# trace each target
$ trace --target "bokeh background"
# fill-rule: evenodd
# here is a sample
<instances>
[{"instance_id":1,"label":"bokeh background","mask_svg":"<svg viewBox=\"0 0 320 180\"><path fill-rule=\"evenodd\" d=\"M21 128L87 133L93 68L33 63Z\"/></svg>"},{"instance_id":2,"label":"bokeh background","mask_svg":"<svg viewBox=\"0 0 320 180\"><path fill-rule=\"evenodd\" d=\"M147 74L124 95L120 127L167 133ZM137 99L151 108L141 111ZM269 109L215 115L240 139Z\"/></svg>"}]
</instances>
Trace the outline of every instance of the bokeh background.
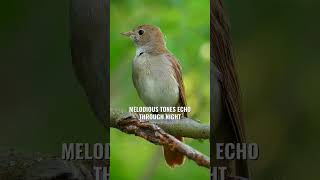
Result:
<instances>
[{"instance_id":1,"label":"bokeh background","mask_svg":"<svg viewBox=\"0 0 320 180\"><path fill-rule=\"evenodd\" d=\"M201 1L185 0L187 1L173 0L162 0L158 1L148 0L127 0L117 1L111 1L111 23L110 27L111 49L111 106L117 108L127 111L129 106L145 106L139 98L137 93L132 83L131 70L132 61L135 55L136 48L130 39L121 35L120 32L126 32L141 24L152 24L160 27L166 37L167 45L170 50L180 61L182 68L186 92L187 103L192 109L190 116L201 121L202 123L209 124L210 100L210 72L209 68L210 56L210 43L209 35L210 31L209 12L209 0ZM208 169L196 165L193 161L187 160L183 166L173 169L166 165L161 148L135 136L125 134L115 129L111 129L111 179L140 179L147 178L155 180L172 179L209 179L210 173ZM186 143L203 153L209 156L210 147L208 140L198 141L200 140L186 139Z\"/></svg>"},{"instance_id":2,"label":"bokeh background","mask_svg":"<svg viewBox=\"0 0 320 180\"><path fill-rule=\"evenodd\" d=\"M243 98L243 106L245 113L248 138L250 142L257 142L260 146L260 157L258 161L250 161L254 180L290 180L309 179L315 180L320 178L318 170L320 158L319 150L320 146L319 142L320 116L319 110L320 104L319 98L320 86L319 80L320 62L320 40L319 35L320 29L318 8L320 4L319 1L311 1L286 0L280 1L274 0L264 1L247 0L243 1L225 1L230 20L232 35Z\"/></svg>"},{"instance_id":3,"label":"bokeh background","mask_svg":"<svg viewBox=\"0 0 320 180\"><path fill-rule=\"evenodd\" d=\"M0 148L12 148L19 152L38 152L52 154L61 154L61 142L85 142L89 143L106 142L105 130L100 122L96 119L89 106L86 95L77 80L74 74L71 61L71 55L69 41L69 1L48 1L34 0L26 1L1 1L0 12L0 98Z\"/></svg>"}]
</instances>

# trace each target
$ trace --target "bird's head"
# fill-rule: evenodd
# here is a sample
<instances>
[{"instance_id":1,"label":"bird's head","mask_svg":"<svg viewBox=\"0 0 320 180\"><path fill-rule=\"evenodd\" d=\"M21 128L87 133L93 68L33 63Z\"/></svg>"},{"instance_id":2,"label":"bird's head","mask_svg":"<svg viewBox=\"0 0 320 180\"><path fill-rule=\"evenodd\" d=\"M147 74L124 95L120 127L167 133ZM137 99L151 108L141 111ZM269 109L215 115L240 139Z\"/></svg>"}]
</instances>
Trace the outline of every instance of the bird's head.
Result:
<instances>
[{"instance_id":1,"label":"bird's head","mask_svg":"<svg viewBox=\"0 0 320 180\"><path fill-rule=\"evenodd\" d=\"M160 29L160 28L157 27L152 25L141 25L128 32L120 33L123 35L131 38L134 42L138 48L152 49L154 50L158 49L162 49L166 47L164 37Z\"/></svg>"}]
</instances>

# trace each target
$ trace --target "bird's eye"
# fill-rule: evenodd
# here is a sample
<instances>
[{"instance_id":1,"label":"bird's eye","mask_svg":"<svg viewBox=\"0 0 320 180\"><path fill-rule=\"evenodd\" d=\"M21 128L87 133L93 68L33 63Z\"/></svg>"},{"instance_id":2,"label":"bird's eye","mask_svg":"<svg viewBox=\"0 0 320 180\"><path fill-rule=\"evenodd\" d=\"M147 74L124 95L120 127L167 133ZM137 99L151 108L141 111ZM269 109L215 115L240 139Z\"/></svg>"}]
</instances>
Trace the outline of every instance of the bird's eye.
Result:
<instances>
[{"instance_id":1,"label":"bird's eye","mask_svg":"<svg viewBox=\"0 0 320 180\"><path fill-rule=\"evenodd\" d=\"M144 29L143 31L142 29L138 31L138 34L141 35L144 33Z\"/></svg>"}]
</instances>

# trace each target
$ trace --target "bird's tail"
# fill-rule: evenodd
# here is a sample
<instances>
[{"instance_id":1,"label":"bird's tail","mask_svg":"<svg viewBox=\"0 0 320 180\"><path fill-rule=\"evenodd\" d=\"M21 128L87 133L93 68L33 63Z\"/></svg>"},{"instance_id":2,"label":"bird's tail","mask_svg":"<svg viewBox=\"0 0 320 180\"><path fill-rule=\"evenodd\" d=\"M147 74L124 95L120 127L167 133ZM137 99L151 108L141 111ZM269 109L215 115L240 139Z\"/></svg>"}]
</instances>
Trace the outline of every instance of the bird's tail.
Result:
<instances>
[{"instance_id":1,"label":"bird's tail","mask_svg":"<svg viewBox=\"0 0 320 180\"><path fill-rule=\"evenodd\" d=\"M177 166L181 166L184 162L184 155L182 153L175 151L169 150L171 149L165 146L163 148L164 155L166 162L169 166L173 168ZM183 137L175 137L182 142L183 142Z\"/></svg>"}]
</instances>

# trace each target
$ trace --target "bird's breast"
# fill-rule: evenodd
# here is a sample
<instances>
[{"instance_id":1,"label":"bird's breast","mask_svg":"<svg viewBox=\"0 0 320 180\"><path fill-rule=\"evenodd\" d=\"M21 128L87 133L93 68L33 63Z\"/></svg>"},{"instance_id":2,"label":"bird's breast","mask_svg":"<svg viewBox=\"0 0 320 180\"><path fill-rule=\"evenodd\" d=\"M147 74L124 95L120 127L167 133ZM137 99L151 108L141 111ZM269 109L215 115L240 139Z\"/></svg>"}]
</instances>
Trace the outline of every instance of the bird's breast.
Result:
<instances>
[{"instance_id":1,"label":"bird's breast","mask_svg":"<svg viewBox=\"0 0 320 180\"><path fill-rule=\"evenodd\" d=\"M160 55L154 56L148 54L144 54L135 58L133 62L133 79L135 87L141 99L145 105L150 106L173 106L177 105L179 98L179 91L178 84L175 78L173 69L171 63L166 59L164 55Z\"/></svg>"}]
</instances>

